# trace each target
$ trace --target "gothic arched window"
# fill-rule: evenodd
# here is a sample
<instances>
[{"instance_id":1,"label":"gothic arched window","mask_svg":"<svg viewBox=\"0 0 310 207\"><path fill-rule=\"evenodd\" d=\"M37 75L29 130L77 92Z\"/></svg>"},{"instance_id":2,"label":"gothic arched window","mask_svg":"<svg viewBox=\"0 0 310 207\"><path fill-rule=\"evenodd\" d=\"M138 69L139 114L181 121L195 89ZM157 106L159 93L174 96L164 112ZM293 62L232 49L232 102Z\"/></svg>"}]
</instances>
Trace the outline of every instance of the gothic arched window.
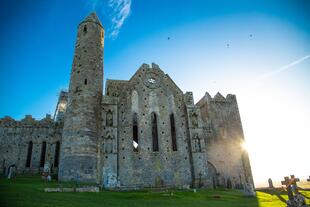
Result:
<instances>
[{"instance_id":1,"label":"gothic arched window","mask_svg":"<svg viewBox=\"0 0 310 207\"><path fill-rule=\"evenodd\" d=\"M158 135L157 121L157 117L155 113L153 112L151 115L152 131L152 139L153 147L153 151L159 151Z\"/></svg>"},{"instance_id":2,"label":"gothic arched window","mask_svg":"<svg viewBox=\"0 0 310 207\"><path fill-rule=\"evenodd\" d=\"M109 110L106 115L106 126L113 126L113 114L111 110Z\"/></svg>"},{"instance_id":3,"label":"gothic arched window","mask_svg":"<svg viewBox=\"0 0 310 207\"><path fill-rule=\"evenodd\" d=\"M46 143L45 140L42 144L41 153L40 163L40 167L44 167L45 160L46 150Z\"/></svg>"},{"instance_id":4,"label":"gothic arched window","mask_svg":"<svg viewBox=\"0 0 310 207\"><path fill-rule=\"evenodd\" d=\"M171 131L172 147L173 151L177 151L177 148L176 135L175 123L174 114L170 114L170 123Z\"/></svg>"},{"instance_id":5,"label":"gothic arched window","mask_svg":"<svg viewBox=\"0 0 310 207\"><path fill-rule=\"evenodd\" d=\"M134 151L138 151L138 124L137 117L137 113L134 113L133 116L133 149Z\"/></svg>"},{"instance_id":6,"label":"gothic arched window","mask_svg":"<svg viewBox=\"0 0 310 207\"><path fill-rule=\"evenodd\" d=\"M31 140L28 144L28 149L26 163L25 167L30 167L31 163L32 153L33 143Z\"/></svg>"},{"instance_id":7,"label":"gothic arched window","mask_svg":"<svg viewBox=\"0 0 310 207\"><path fill-rule=\"evenodd\" d=\"M54 167L58 167L59 163L59 159L60 149L60 141L58 141L57 140L55 149L54 162Z\"/></svg>"}]
</instances>

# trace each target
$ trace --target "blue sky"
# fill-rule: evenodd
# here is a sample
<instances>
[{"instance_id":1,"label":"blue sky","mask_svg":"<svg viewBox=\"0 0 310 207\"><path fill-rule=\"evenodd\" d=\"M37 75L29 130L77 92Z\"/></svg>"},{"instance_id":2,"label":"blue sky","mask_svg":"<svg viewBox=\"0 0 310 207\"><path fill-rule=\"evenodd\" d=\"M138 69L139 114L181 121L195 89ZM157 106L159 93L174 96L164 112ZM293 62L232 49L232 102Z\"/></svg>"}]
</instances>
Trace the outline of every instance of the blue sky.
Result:
<instances>
[{"instance_id":1,"label":"blue sky","mask_svg":"<svg viewBox=\"0 0 310 207\"><path fill-rule=\"evenodd\" d=\"M271 157L273 153L282 153L291 142L301 144L301 149L298 153L302 156L308 149L302 147L309 144L310 136L305 123L309 123L310 109L310 1L290 0L233 1L181 0L66 0L44 1L39 0L9 1L2 0L0 10L0 72L1 88L0 117L7 115L17 119L23 118L25 114L31 114L36 118L43 118L47 112L53 115L59 91L68 87L69 77L72 61L77 26L91 11L95 10L106 30L104 61L105 79L129 79L142 63L156 63L171 76L183 91L193 91L196 103L207 91L212 95L219 91L224 95L232 93L237 95L246 138L251 149L250 153L256 181L265 179L267 174L259 170L267 166L279 169L267 172L277 178L280 169L284 173L291 173L283 161L275 164L276 158L268 163L254 159L262 151L271 151L267 158ZM310 171L296 164L296 171L303 175ZM286 161L293 160L294 156L288 156ZM264 144L258 149L258 142Z\"/></svg>"}]
</instances>

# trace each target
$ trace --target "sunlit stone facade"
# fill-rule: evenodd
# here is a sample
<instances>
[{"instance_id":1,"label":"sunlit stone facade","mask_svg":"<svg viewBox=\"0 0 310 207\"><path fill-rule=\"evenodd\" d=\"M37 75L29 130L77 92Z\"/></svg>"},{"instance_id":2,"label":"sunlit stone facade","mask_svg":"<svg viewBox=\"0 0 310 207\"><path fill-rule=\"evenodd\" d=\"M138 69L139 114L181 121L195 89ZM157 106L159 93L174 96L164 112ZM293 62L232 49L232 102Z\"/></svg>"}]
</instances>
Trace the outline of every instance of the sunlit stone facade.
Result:
<instances>
[{"instance_id":1,"label":"sunlit stone facade","mask_svg":"<svg viewBox=\"0 0 310 207\"><path fill-rule=\"evenodd\" d=\"M232 95L223 96L218 93L213 99L208 93L195 105L191 91L184 93L157 64L143 64L129 80L107 80L105 92L103 92L103 48L104 30L96 14L92 14L79 24L69 88L68 92L61 91L53 120L50 115L39 121L35 120L29 115L19 122L7 116L0 120L0 159L2 172L6 174L9 166L16 165L19 173L40 173L45 163L49 163L52 167L52 173L57 174L59 180L66 181L75 180L102 184L105 188L174 187L182 188L195 187L211 187L222 186L230 188L243 188L246 183L253 184L250 165L247 153L241 148L244 138L236 97Z\"/></svg>"}]
</instances>

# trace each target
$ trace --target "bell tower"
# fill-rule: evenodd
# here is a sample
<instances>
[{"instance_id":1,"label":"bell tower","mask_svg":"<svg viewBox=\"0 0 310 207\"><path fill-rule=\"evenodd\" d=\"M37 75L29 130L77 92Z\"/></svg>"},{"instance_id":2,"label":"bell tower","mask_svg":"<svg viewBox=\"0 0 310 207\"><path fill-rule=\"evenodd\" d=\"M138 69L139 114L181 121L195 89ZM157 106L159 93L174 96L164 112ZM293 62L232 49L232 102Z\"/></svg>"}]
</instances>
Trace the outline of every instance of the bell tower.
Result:
<instances>
[{"instance_id":1,"label":"bell tower","mask_svg":"<svg viewBox=\"0 0 310 207\"><path fill-rule=\"evenodd\" d=\"M68 96L68 104L64 120L64 124L61 147L61 151L59 173L59 179L63 181L76 180L87 182L98 182L98 176L97 164L98 154L98 129L100 117L100 105L102 97L103 83L103 64L104 30L96 14L92 13L79 24L75 48L73 63L70 78L70 82Z\"/></svg>"}]
</instances>

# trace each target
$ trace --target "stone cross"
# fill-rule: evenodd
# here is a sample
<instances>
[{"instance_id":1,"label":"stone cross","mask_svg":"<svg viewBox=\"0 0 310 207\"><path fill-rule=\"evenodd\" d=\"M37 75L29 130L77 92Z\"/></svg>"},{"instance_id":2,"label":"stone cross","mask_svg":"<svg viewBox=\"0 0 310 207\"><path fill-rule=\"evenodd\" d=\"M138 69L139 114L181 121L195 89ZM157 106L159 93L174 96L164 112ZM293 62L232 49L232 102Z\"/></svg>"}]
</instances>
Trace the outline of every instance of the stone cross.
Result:
<instances>
[{"instance_id":1,"label":"stone cross","mask_svg":"<svg viewBox=\"0 0 310 207\"><path fill-rule=\"evenodd\" d=\"M284 181L281 181L281 184L286 186L287 191L289 200L292 201L294 198L292 189L291 185L291 181L289 177L284 177Z\"/></svg>"},{"instance_id":2,"label":"stone cross","mask_svg":"<svg viewBox=\"0 0 310 207\"><path fill-rule=\"evenodd\" d=\"M272 179L270 177L268 180L269 188L273 189L274 188Z\"/></svg>"},{"instance_id":3,"label":"stone cross","mask_svg":"<svg viewBox=\"0 0 310 207\"><path fill-rule=\"evenodd\" d=\"M300 179L299 178L295 178L295 175L290 175L291 179L290 178L291 182L291 183L294 194L297 194L298 193L298 189L297 182L300 182Z\"/></svg>"}]
</instances>

